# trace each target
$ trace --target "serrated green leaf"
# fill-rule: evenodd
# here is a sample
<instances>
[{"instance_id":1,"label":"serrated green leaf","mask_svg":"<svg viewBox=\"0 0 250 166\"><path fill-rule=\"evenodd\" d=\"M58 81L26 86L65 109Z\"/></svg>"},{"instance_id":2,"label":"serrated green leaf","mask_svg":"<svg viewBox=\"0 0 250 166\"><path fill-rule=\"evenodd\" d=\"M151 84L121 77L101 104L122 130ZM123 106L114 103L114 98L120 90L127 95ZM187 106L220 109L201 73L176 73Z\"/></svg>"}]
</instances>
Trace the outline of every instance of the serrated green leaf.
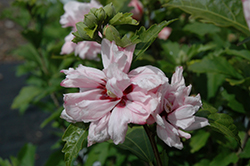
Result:
<instances>
[{"instance_id":1,"label":"serrated green leaf","mask_svg":"<svg viewBox=\"0 0 250 166\"><path fill-rule=\"evenodd\" d=\"M210 135L210 133L203 130L200 130L196 132L195 135L193 135L190 142L191 152L192 153L199 151L201 148L205 146L208 139Z\"/></svg>"},{"instance_id":2,"label":"serrated green leaf","mask_svg":"<svg viewBox=\"0 0 250 166\"><path fill-rule=\"evenodd\" d=\"M226 90L225 90L221 93L224 98L228 101L227 105L232 109L237 112L245 114L246 112L243 105L240 103L235 99L235 95L233 94L228 94Z\"/></svg>"},{"instance_id":3,"label":"serrated green leaf","mask_svg":"<svg viewBox=\"0 0 250 166\"><path fill-rule=\"evenodd\" d=\"M23 166L34 166L35 160L35 156L36 146L33 145L29 143L27 144L25 144L19 152L18 155L18 160L20 161L20 165Z\"/></svg>"},{"instance_id":4,"label":"serrated green leaf","mask_svg":"<svg viewBox=\"0 0 250 166\"><path fill-rule=\"evenodd\" d=\"M117 146L123 149L128 150L138 157L140 159L145 161L149 163L153 161L154 159L154 155L150 142L146 133L143 128L143 127L139 126L141 127L134 127L128 131L127 136L126 134L125 140L123 144L120 144Z\"/></svg>"},{"instance_id":5,"label":"serrated green leaf","mask_svg":"<svg viewBox=\"0 0 250 166\"><path fill-rule=\"evenodd\" d=\"M212 127L216 129L222 133L223 134L230 137L234 138L237 142L240 147L241 143L240 145L240 139L238 135L238 130L236 126L235 127L233 119L229 116L229 115L221 113L212 113L214 114L210 114L208 117L211 128Z\"/></svg>"},{"instance_id":6,"label":"serrated green leaf","mask_svg":"<svg viewBox=\"0 0 250 166\"><path fill-rule=\"evenodd\" d=\"M117 13L109 22L110 25L115 25L113 26L118 25L128 24L133 25L137 25L139 24L136 20L131 17L133 14L131 13Z\"/></svg>"},{"instance_id":7,"label":"serrated green leaf","mask_svg":"<svg viewBox=\"0 0 250 166\"><path fill-rule=\"evenodd\" d=\"M18 95L19 96L16 96L11 106L12 109L19 109L21 114L23 114L28 107L31 101L33 101L34 98L38 95L43 92L43 89L38 87L32 86L25 86L27 87L23 87L20 91Z\"/></svg>"},{"instance_id":8,"label":"serrated green leaf","mask_svg":"<svg viewBox=\"0 0 250 166\"><path fill-rule=\"evenodd\" d=\"M250 32L245 20L244 14L243 13L243 9L241 1L237 0L220 0L222 1L214 0L201 0L203 1L197 0L172 0L168 2L170 0L162 0L162 3L167 3L163 6L168 6L178 8L192 15L192 17L202 19L202 21L215 24L215 25L220 26L226 27L231 26L235 28L248 36L250 35Z\"/></svg>"},{"instance_id":9,"label":"serrated green leaf","mask_svg":"<svg viewBox=\"0 0 250 166\"><path fill-rule=\"evenodd\" d=\"M76 158L79 152L83 147L83 142L87 139L88 133L84 123L76 123L74 124L70 124L66 130L62 138L62 140L66 142L62 150L63 153L65 153L64 158L66 165L67 166L71 166L72 161Z\"/></svg>"},{"instance_id":10,"label":"serrated green leaf","mask_svg":"<svg viewBox=\"0 0 250 166\"><path fill-rule=\"evenodd\" d=\"M243 76L239 74L236 70L224 57L218 56L207 56L200 61L196 61L189 66L189 70L199 73L210 73L208 72L214 73L226 75L228 77L236 78L241 79L243 78Z\"/></svg>"},{"instance_id":11,"label":"serrated green leaf","mask_svg":"<svg viewBox=\"0 0 250 166\"><path fill-rule=\"evenodd\" d=\"M169 21L164 21L159 24L155 24L153 25L148 29L147 30L143 27L140 28L139 31L136 32L136 35L139 35L139 39L142 41L140 43L136 45L136 48L134 52L136 58L145 52L148 48L153 42L157 37L160 31L165 27L171 23L177 20L178 19L174 19Z\"/></svg>"}]
</instances>

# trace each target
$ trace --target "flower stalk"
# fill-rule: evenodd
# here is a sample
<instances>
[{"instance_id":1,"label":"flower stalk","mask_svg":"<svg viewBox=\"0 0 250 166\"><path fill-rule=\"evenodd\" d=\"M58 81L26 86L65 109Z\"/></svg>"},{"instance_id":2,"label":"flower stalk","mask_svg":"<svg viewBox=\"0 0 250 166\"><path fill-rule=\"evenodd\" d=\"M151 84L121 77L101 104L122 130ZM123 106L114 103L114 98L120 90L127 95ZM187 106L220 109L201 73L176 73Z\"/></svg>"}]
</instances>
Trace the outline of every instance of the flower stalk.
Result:
<instances>
[{"instance_id":1,"label":"flower stalk","mask_svg":"<svg viewBox=\"0 0 250 166\"><path fill-rule=\"evenodd\" d=\"M152 133L147 125L143 125L144 129L146 132L150 141L155 157L157 164L157 166L162 166L162 163L159 153L154 137L153 133Z\"/></svg>"}]
</instances>

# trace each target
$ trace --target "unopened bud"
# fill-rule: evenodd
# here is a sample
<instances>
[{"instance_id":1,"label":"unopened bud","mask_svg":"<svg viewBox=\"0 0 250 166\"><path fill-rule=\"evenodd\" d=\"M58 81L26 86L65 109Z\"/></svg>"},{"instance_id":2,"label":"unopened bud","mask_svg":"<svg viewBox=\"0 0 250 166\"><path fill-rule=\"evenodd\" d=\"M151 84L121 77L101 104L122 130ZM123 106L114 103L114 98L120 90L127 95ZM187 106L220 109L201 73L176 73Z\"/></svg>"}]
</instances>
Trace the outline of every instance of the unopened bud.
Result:
<instances>
[{"instance_id":1,"label":"unopened bud","mask_svg":"<svg viewBox=\"0 0 250 166\"><path fill-rule=\"evenodd\" d=\"M84 23L87 27L91 29L91 28L95 27L96 23L97 25L97 20L96 16L92 13L87 13L89 14L84 15Z\"/></svg>"},{"instance_id":2,"label":"unopened bud","mask_svg":"<svg viewBox=\"0 0 250 166\"><path fill-rule=\"evenodd\" d=\"M107 17L111 19L116 13L115 9L112 3L109 4L104 7L103 8L107 16Z\"/></svg>"},{"instance_id":3,"label":"unopened bud","mask_svg":"<svg viewBox=\"0 0 250 166\"><path fill-rule=\"evenodd\" d=\"M95 8L91 8L89 13L95 14L95 12L99 9Z\"/></svg>"},{"instance_id":4,"label":"unopened bud","mask_svg":"<svg viewBox=\"0 0 250 166\"><path fill-rule=\"evenodd\" d=\"M119 37L120 39L120 35L118 31L115 27L111 25L108 25L104 27L103 32L103 33L105 37L106 38L111 41L116 41Z\"/></svg>"},{"instance_id":5,"label":"unopened bud","mask_svg":"<svg viewBox=\"0 0 250 166\"><path fill-rule=\"evenodd\" d=\"M106 19L107 16L103 8L100 8L95 11L95 16L96 16L98 21L102 21Z\"/></svg>"}]
</instances>

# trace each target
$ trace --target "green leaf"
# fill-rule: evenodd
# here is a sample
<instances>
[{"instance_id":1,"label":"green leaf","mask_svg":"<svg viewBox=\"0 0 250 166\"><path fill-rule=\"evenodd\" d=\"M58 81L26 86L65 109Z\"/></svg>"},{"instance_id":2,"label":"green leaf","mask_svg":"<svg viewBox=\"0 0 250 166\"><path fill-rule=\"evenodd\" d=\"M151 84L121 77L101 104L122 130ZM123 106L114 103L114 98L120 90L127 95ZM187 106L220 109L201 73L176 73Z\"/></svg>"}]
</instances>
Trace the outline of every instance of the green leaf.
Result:
<instances>
[{"instance_id":1,"label":"green leaf","mask_svg":"<svg viewBox=\"0 0 250 166\"><path fill-rule=\"evenodd\" d=\"M145 27L142 26L136 33L136 35L139 35L139 39L142 41L140 43L136 45L136 48L134 53L136 58L145 52L148 48L153 42L157 37L159 32L165 27L171 23L177 20L178 19L174 19L169 21L164 21L157 25L157 24L152 25L149 29L146 30Z\"/></svg>"},{"instance_id":2,"label":"green leaf","mask_svg":"<svg viewBox=\"0 0 250 166\"><path fill-rule=\"evenodd\" d=\"M87 26L82 22L78 22L77 24L76 22L77 33L73 33L75 36L79 38L80 37L84 40L89 40L92 38L88 36L85 29Z\"/></svg>"},{"instance_id":3,"label":"green leaf","mask_svg":"<svg viewBox=\"0 0 250 166\"><path fill-rule=\"evenodd\" d=\"M181 9L182 10L188 13L193 17L202 19L202 21L215 24L215 25L220 26L227 27L231 26L235 28L248 36L250 35L250 32L245 20L243 9L241 1L237 0L220 0L222 1L214 0L201 0L203 1L197 0L172 0L168 2L170 0L161 0L163 4L164 3L168 3L163 6L168 6Z\"/></svg>"},{"instance_id":4,"label":"green leaf","mask_svg":"<svg viewBox=\"0 0 250 166\"><path fill-rule=\"evenodd\" d=\"M137 25L139 24L136 20L131 17L133 14L131 13L117 13L110 21L109 19L109 24L112 25L122 25L124 24Z\"/></svg>"},{"instance_id":5,"label":"green leaf","mask_svg":"<svg viewBox=\"0 0 250 166\"><path fill-rule=\"evenodd\" d=\"M232 109L237 112L245 114L246 112L243 105L240 103L235 99L235 95L233 94L228 94L226 90L225 90L221 93L222 95L228 102L228 103L227 105Z\"/></svg>"},{"instance_id":6,"label":"green leaf","mask_svg":"<svg viewBox=\"0 0 250 166\"><path fill-rule=\"evenodd\" d=\"M102 142L104 143L100 143L93 145L93 146L88 154L88 157L85 163L85 166L91 166L95 163L94 162L98 161L102 164L100 165L105 165L105 162L109 154L109 151L110 143L106 142Z\"/></svg>"},{"instance_id":7,"label":"green leaf","mask_svg":"<svg viewBox=\"0 0 250 166\"><path fill-rule=\"evenodd\" d=\"M250 140L249 138L243 150L239 155L240 158L250 158Z\"/></svg>"},{"instance_id":8,"label":"green leaf","mask_svg":"<svg viewBox=\"0 0 250 166\"><path fill-rule=\"evenodd\" d=\"M39 88L40 87L30 86L25 86L27 87L23 87L20 91L18 95L19 96L16 96L11 106L12 109L19 109L21 114L23 114L28 107L30 103L31 102L33 101L35 97L41 93L42 93L43 89Z\"/></svg>"},{"instance_id":9,"label":"green leaf","mask_svg":"<svg viewBox=\"0 0 250 166\"><path fill-rule=\"evenodd\" d=\"M46 162L45 166L65 166L65 161L64 163L63 157L64 157L62 152L61 151L57 151L53 153L52 153L49 158Z\"/></svg>"},{"instance_id":10,"label":"green leaf","mask_svg":"<svg viewBox=\"0 0 250 166\"><path fill-rule=\"evenodd\" d=\"M190 62L189 69L190 70L194 72L201 73L214 73L226 75L228 77L236 78L241 79L243 78L236 70L224 57L218 56L207 56L201 60L198 60Z\"/></svg>"},{"instance_id":11,"label":"green leaf","mask_svg":"<svg viewBox=\"0 0 250 166\"><path fill-rule=\"evenodd\" d=\"M142 126L138 127L134 127L131 129L129 129L125 138L125 140L123 144L120 144L117 146L123 149L128 150L138 157L140 159L145 161L149 163L153 161L154 159L154 153L147 135Z\"/></svg>"},{"instance_id":12,"label":"green leaf","mask_svg":"<svg viewBox=\"0 0 250 166\"><path fill-rule=\"evenodd\" d=\"M62 107L61 107L54 112L47 118L41 123L40 128L44 128L47 124L53 120L57 119L60 115L62 111Z\"/></svg>"},{"instance_id":13,"label":"green leaf","mask_svg":"<svg viewBox=\"0 0 250 166\"><path fill-rule=\"evenodd\" d=\"M238 157L236 153L225 150L224 151L220 151L220 153L218 153L218 155L210 162L209 166L226 166L230 164L231 163L236 163L238 161Z\"/></svg>"},{"instance_id":14,"label":"green leaf","mask_svg":"<svg viewBox=\"0 0 250 166\"><path fill-rule=\"evenodd\" d=\"M19 152L18 155L18 160L20 161L20 165L23 166L34 166L35 160L35 156L36 146L33 145L29 143L27 144L25 144Z\"/></svg>"},{"instance_id":15,"label":"green leaf","mask_svg":"<svg viewBox=\"0 0 250 166\"><path fill-rule=\"evenodd\" d=\"M199 151L202 147L204 147L205 146L208 139L210 135L210 133L203 130L200 130L196 132L194 136L193 135L190 142L191 152L192 153Z\"/></svg>"},{"instance_id":16,"label":"green leaf","mask_svg":"<svg viewBox=\"0 0 250 166\"><path fill-rule=\"evenodd\" d=\"M214 73L207 73L207 80L208 78L207 85L207 89L208 93L207 94L208 99L215 96L215 95L219 88L225 80L225 75Z\"/></svg>"},{"instance_id":17,"label":"green leaf","mask_svg":"<svg viewBox=\"0 0 250 166\"><path fill-rule=\"evenodd\" d=\"M226 54L231 55L237 56L245 59L250 61L250 51L246 50L238 50L226 49L225 52Z\"/></svg>"},{"instance_id":18,"label":"green leaf","mask_svg":"<svg viewBox=\"0 0 250 166\"><path fill-rule=\"evenodd\" d=\"M63 153L65 153L65 157L64 158L66 165L67 166L71 166L73 160L77 157L79 152L83 147L83 142L87 139L88 133L84 123L77 123L73 124L70 124L66 130L62 138L62 140L66 142L62 150Z\"/></svg>"},{"instance_id":19,"label":"green leaf","mask_svg":"<svg viewBox=\"0 0 250 166\"><path fill-rule=\"evenodd\" d=\"M235 127L233 119L229 116L229 115L221 113L213 113L208 116L209 122L211 127L215 128L218 131L227 136L234 138L237 142L240 147L241 143L240 145L240 139L238 135L238 130L236 126Z\"/></svg>"},{"instance_id":20,"label":"green leaf","mask_svg":"<svg viewBox=\"0 0 250 166\"><path fill-rule=\"evenodd\" d=\"M3 160L0 156L0 165L3 166L12 166L12 164L10 163L8 159Z\"/></svg>"},{"instance_id":21,"label":"green leaf","mask_svg":"<svg viewBox=\"0 0 250 166\"><path fill-rule=\"evenodd\" d=\"M169 164L169 158L166 151L167 150L163 150L161 154L160 155L161 160L163 165L166 166L170 165Z\"/></svg>"},{"instance_id":22,"label":"green leaf","mask_svg":"<svg viewBox=\"0 0 250 166\"><path fill-rule=\"evenodd\" d=\"M195 166L209 166L210 160L206 159L202 159L202 160L194 165Z\"/></svg>"},{"instance_id":23,"label":"green leaf","mask_svg":"<svg viewBox=\"0 0 250 166\"><path fill-rule=\"evenodd\" d=\"M189 24L187 24L183 29L184 31L188 31L198 35L201 36L205 36L203 35L210 34L220 32L220 28L219 28L212 24L208 24L196 22Z\"/></svg>"}]
</instances>

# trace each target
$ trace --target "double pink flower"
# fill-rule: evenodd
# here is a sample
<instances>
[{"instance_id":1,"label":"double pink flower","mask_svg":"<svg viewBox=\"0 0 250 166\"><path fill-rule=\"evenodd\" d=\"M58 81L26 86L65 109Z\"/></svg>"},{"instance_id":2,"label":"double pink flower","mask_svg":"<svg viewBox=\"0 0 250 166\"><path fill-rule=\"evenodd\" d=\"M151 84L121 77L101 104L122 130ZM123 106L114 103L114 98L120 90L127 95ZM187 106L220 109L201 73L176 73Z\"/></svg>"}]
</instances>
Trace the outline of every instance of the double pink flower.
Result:
<instances>
[{"instance_id":1,"label":"double pink flower","mask_svg":"<svg viewBox=\"0 0 250 166\"><path fill-rule=\"evenodd\" d=\"M176 70L171 79L171 84L166 83L160 88L158 92L161 97L161 102L157 109L151 113L151 115L148 120L148 123L151 124L155 122L157 123L157 134L165 143L171 147L175 147L179 149L183 149L183 145L180 140L180 137L183 137L187 139L191 138L190 134L183 131L184 130L188 131L193 130L209 125L207 118L197 117L193 115L199 110L202 105L199 93L197 96L189 96L191 89L191 85L186 87L185 84L184 77L182 76L183 68L181 67L176 67Z\"/></svg>"},{"instance_id":2,"label":"double pink flower","mask_svg":"<svg viewBox=\"0 0 250 166\"><path fill-rule=\"evenodd\" d=\"M88 140L88 147L94 143L112 139L115 144L121 143L124 141L126 133L128 127L128 123L140 124L142 125L147 123L147 120L153 110L157 108L159 104L159 98L155 93L160 86L168 81L163 72L157 68L150 66L140 67L129 72L130 66L132 61L135 44L125 48L117 47L114 42L103 39L102 44L102 53L101 51L104 69L100 70L91 67L87 67L80 65L77 69L62 70L62 72L66 74L66 79L62 81L61 85L65 87L78 87L81 91L77 93L64 94L64 108L61 117L71 122L90 122Z\"/></svg>"},{"instance_id":3,"label":"double pink flower","mask_svg":"<svg viewBox=\"0 0 250 166\"><path fill-rule=\"evenodd\" d=\"M75 1L70 1L64 5L64 7L65 13L61 16L60 21L62 27L72 27L72 32L68 35L65 38L65 42L61 50L61 54L69 54L73 52L81 58L84 59L91 59L98 60L97 54L101 52L101 45L96 42L92 41L86 41L78 42L77 44L72 42L74 35L71 33L76 31L76 23L84 20L84 15L88 13L89 12L91 8L98 8L102 6L95 0L91 0L91 2L89 3L83 3Z\"/></svg>"}]
</instances>

